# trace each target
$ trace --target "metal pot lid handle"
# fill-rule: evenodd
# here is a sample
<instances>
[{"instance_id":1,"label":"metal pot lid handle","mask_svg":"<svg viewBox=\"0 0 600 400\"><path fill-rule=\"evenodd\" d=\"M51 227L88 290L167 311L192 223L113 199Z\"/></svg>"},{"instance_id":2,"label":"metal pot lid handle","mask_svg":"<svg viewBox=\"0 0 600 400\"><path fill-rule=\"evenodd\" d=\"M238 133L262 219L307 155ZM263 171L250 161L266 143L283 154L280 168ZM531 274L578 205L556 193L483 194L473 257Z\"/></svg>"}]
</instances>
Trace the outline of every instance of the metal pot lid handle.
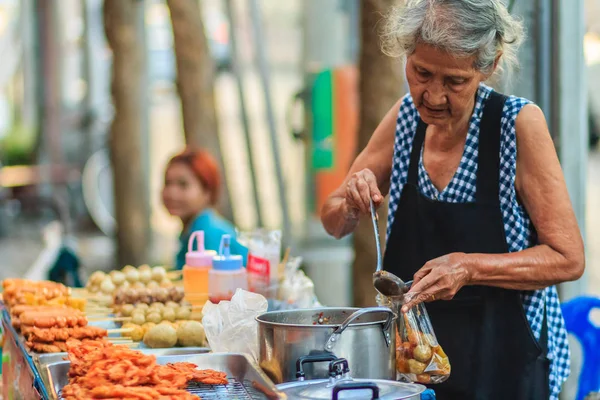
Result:
<instances>
[{"instance_id":1,"label":"metal pot lid handle","mask_svg":"<svg viewBox=\"0 0 600 400\"><path fill-rule=\"evenodd\" d=\"M341 335L350 324L363 315L373 313L387 313L388 317L382 328L384 334L389 347L390 341L389 332L387 332L393 321L395 314L392 310L386 307L372 307L358 310L352 314L337 328L333 332L328 339L325 345L325 350L330 351L332 350Z\"/></svg>"},{"instance_id":2,"label":"metal pot lid handle","mask_svg":"<svg viewBox=\"0 0 600 400\"><path fill-rule=\"evenodd\" d=\"M336 385L333 389L332 400L338 400L339 393L343 391L356 390L363 390L367 389L372 391L372 395L371 400L375 400L380 399L379 394L379 388L376 383L368 382L351 382L347 383L340 383Z\"/></svg>"},{"instance_id":3,"label":"metal pot lid handle","mask_svg":"<svg viewBox=\"0 0 600 400\"><path fill-rule=\"evenodd\" d=\"M303 366L308 363L329 362L333 362L340 359L331 353L325 353L321 354L315 354L303 356L298 358L296 362L296 378L300 381L304 381L305 377L306 377Z\"/></svg>"}]
</instances>

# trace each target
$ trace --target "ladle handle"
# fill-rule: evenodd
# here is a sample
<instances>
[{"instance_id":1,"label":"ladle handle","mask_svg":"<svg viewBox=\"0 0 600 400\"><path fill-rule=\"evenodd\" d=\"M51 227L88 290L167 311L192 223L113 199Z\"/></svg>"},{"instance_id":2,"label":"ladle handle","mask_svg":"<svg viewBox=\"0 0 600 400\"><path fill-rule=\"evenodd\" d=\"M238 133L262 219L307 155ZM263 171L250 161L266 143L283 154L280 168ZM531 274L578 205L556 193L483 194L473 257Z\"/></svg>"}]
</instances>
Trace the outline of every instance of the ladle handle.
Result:
<instances>
[{"instance_id":1,"label":"ladle handle","mask_svg":"<svg viewBox=\"0 0 600 400\"><path fill-rule=\"evenodd\" d=\"M383 267L382 263L382 259L380 237L378 222L378 216L372 199L370 199L370 207L371 217L373 225L375 236L376 245L377 253L377 261L376 272L381 271Z\"/></svg>"}]
</instances>

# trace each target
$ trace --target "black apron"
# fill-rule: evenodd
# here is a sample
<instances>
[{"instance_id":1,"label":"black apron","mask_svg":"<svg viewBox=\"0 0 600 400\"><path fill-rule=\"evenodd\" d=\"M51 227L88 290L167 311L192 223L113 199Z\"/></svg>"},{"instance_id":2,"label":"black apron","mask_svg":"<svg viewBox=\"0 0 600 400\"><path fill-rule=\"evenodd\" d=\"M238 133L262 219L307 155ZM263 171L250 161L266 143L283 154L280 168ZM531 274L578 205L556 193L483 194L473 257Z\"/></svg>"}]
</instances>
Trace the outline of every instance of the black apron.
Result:
<instances>
[{"instance_id":1,"label":"black apron","mask_svg":"<svg viewBox=\"0 0 600 400\"><path fill-rule=\"evenodd\" d=\"M446 382L432 386L438 400L466 400L471 399L494 400L544 400L549 398L549 361L546 357L547 330L545 320L540 344L536 341L526 318L519 291L485 286L466 286L461 289L452 301L434 301L426 305L438 341L448 356L451 364L451 376ZM423 196L418 189L418 166L427 126L420 120L412 147L407 183L403 188L388 241L384 259L384 268L408 282L427 261L453 252L476 253L507 253L508 249L499 199L500 136L502 111L506 97L493 91L485 105L480 127L476 195L475 203L450 203L435 201Z\"/></svg>"}]
</instances>

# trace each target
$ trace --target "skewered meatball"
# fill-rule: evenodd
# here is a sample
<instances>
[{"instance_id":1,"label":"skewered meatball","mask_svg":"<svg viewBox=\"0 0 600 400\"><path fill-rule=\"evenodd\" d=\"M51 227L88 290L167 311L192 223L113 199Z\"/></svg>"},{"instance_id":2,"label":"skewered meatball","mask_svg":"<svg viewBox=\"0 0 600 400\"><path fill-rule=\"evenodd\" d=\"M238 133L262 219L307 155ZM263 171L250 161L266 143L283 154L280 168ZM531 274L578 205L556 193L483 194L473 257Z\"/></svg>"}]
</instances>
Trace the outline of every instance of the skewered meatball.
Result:
<instances>
[{"instance_id":1,"label":"skewered meatball","mask_svg":"<svg viewBox=\"0 0 600 400\"><path fill-rule=\"evenodd\" d=\"M160 287L158 282L157 282L153 280L149 282L146 285L147 288L152 289L158 288Z\"/></svg>"},{"instance_id":2,"label":"skewered meatball","mask_svg":"<svg viewBox=\"0 0 600 400\"><path fill-rule=\"evenodd\" d=\"M132 314L132 318L131 322L137 325L142 325L146 322L146 318L143 313L135 312Z\"/></svg>"},{"instance_id":3,"label":"skewered meatball","mask_svg":"<svg viewBox=\"0 0 600 400\"><path fill-rule=\"evenodd\" d=\"M126 290L125 293L124 297L125 299L124 303L133 304L137 303L136 289L130 288Z\"/></svg>"},{"instance_id":4,"label":"skewered meatball","mask_svg":"<svg viewBox=\"0 0 600 400\"><path fill-rule=\"evenodd\" d=\"M167 301L165 304L166 307L173 308L175 309L179 307L180 305L180 304L173 301Z\"/></svg>"},{"instance_id":5,"label":"skewered meatball","mask_svg":"<svg viewBox=\"0 0 600 400\"><path fill-rule=\"evenodd\" d=\"M127 303L126 298L126 292L122 290L119 290L115 293L114 298L114 303L117 304L123 304Z\"/></svg>"},{"instance_id":6,"label":"skewered meatball","mask_svg":"<svg viewBox=\"0 0 600 400\"><path fill-rule=\"evenodd\" d=\"M139 273L139 279L142 283L146 284L152 280L152 273L149 269L147 270L140 270Z\"/></svg>"},{"instance_id":7,"label":"skewered meatball","mask_svg":"<svg viewBox=\"0 0 600 400\"><path fill-rule=\"evenodd\" d=\"M129 282L133 284L137 282L139 282L139 272L135 269L131 269L133 270L128 270L126 273L126 277Z\"/></svg>"},{"instance_id":8,"label":"skewered meatball","mask_svg":"<svg viewBox=\"0 0 600 400\"><path fill-rule=\"evenodd\" d=\"M147 322L160 323L162 319L162 315L156 312L151 312L153 313L149 313L146 317Z\"/></svg>"},{"instance_id":9,"label":"skewered meatball","mask_svg":"<svg viewBox=\"0 0 600 400\"><path fill-rule=\"evenodd\" d=\"M156 289L156 294L155 298L157 302L165 303L170 300L169 294L169 290L166 288L160 288Z\"/></svg>"},{"instance_id":10,"label":"skewered meatball","mask_svg":"<svg viewBox=\"0 0 600 400\"><path fill-rule=\"evenodd\" d=\"M140 266L136 269L141 273L146 271L151 272L152 269L151 268L148 264L144 264Z\"/></svg>"},{"instance_id":11,"label":"skewered meatball","mask_svg":"<svg viewBox=\"0 0 600 400\"><path fill-rule=\"evenodd\" d=\"M111 271L110 276L111 277L113 282L116 286L120 286L121 285L126 281L126 277L124 273L120 271Z\"/></svg>"},{"instance_id":12,"label":"skewered meatball","mask_svg":"<svg viewBox=\"0 0 600 400\"><path fill-rule=\"evenodd\" d=\"M122 272L126 274L130 271L132 270L136 270L136 268L131 265L129 265L125 266L122 270Z\"/></svg>"},{"instance_id":13,"label":"skewered meatball","mask_svg":"<svg viewBox=\"0 0 600 400\"><path fill-rule=\"evenodd\" d=\"M174 322L176 319L176 313L174 309L172 308L165 308L162 313L162 316L163 320Z\"/></svg>"},{"instance_id":14,"label":"skewered meatball","mask_svg":"<svg viewBox=\"0 0 600 400\"><path fill-rule=\"evenodd\" d=\"M184 289L181 287L173 287L169 289L170 298L171 300L177 303L181 302L184 298L185 296Z\"/></svg>"},{"instance_id":15,"label":"skewered meatball","mask_svg":"<svg viewBox=\"0 0 600 400\"><path fill-rule=\"evenodd\" d=\"M170 279L166 278L164 278L160 283L160 287L165 288L169 288L173 287L173 283Z\"/></svg>"},{"instance_id":16,"label":"skewered meatball","mask_svg":"<svg viewBox=\"0 0 600 400\"><path fill-rule=\"evenodd\" d=\"M105 294L111 294L115 291L116 287L110 277L106 277L102 282L100 285L100 290Z\"/></svg>"},{"instance_id":17,"label":"skewered meatball","mask_svg":"<svg viewBox=\"0 0 600 400\"><path fill-rule=\"evenodd\" d=\"M144 313L146 313L146 310L149 308L148 304L143 303L139 303L135 305L136 310L140 310Z\"/></svg>"},{"instance_id":18,"label":"skewered meatball","mask_svg":"<svg viewBox=\"0 0 600 400\"><path fill-rule=\"evenodd\" d=\"M135 282L131 285L133 289L134 288L137 289L141 289L145 288L145 285L141 282L137 281Z\"/></svg>"},{"instance_id":19,"label":"skewered meatball","mask_svg":"<svg viewBox=\"0 0 600 400\"><path fill-rule=\"evenodd\" d=\"M138 292L138 301L142 303L146 303L147 304L152 303L153 299L153 297L150 289L144 288L145 289L140 289Z\"/></svg>"},{"instance_id":20,"label":"skewered meatball","mask_svg":"<svg viewBox=\"0 0 600 400\"><path fill-rule=\"evenodd\" d=\"M179 320L187 320L191 318L191 310L189 307L185 306L181 306L176 309L176 319Z\"/></svg>"},{"instance_id":21,"label":"skewered meatball","mask_svg":"<svg viewBox=\"0 0 600 400\"><path fill-rule=\"evenodd\" d=\"M135 308L132 304L125 304L121 307L120 312L120 314L126 317L130 317L135 309Z\"/></svg>"},{"instance_id":22,"label":"skewered meatball","mask_svg":"<svg viewBox=\"0 0 600 400\"><path fill-rule=\"evenodd\" d=\"M157 266L152 269L152 279L157 282L161 282L167 275L166 271L164 267Z\"/></svg>"},{"instance_id":23,"label":"skewered meatball","mask_svg":"<svg viewBox=\"0 0 600 400\"><path fill-rule=\"evenodd\" d=\"M105 279L106 275L104 272L100 271L95 271L90 277L88 281L90 284L99 286L102 282Z\"/></svg>"}]
</instances>

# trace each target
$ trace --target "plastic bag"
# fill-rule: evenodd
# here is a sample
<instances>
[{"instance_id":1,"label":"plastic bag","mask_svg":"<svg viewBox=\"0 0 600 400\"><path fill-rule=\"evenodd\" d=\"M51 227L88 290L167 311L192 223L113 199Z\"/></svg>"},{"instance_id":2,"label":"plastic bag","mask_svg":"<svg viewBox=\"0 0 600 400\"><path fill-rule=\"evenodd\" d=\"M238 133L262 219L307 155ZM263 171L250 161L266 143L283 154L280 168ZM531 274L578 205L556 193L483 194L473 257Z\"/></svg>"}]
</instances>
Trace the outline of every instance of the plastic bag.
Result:
<instances>
[{"instance_id":1,"label":"plastic bag","mask_svg":"<svg viewBox=\"0 0 600 400\"><path fill-rule=\"evenodd\" d=\"M302 261L302 257L295 257L289 259L285 267L283 279L278 289L278 299L292 305L296 308L313 308L321 306L316 297L313 282L300 268Z\"/></svg>"},{"instance_id":2,"label":"plastic bag","mask_svg":"<svg viewBox=\"0 0 600 400\"><path fill-rule=\"evenodd\" d=\"M395 313L399 316L396 321L397 325L396 338L396 359L397 379L403 381L416 382L424 384L434 384L444 382L450 376L451 368L448 357L437 340L424 304L421 303L411 309L405 314L401 312L402 302L378 296L378 303L392 308Z\"/></svg>"},{"instance_id":3,"label":"plastic bag","mask_svg":"<svg viewBox=\"0 0 600 400\"><path fill-rule=\"evenodd\" d=\"M208 342L213 352L228 352L249 354L257 362L259 353L258 324L255 319L259 315L267 311L268 304L266 298L259 294L249 292L238 288L231 301L222 301L218 304L207 301L203 309L204 316L202 321Z\"/></svg>"},{"instance_id":4,"label":"plastic bag","mask_svg":"<svg viewBox=\"0 0 600 400\"><path fill-rule=\"evenodd\" d=\"M281 273L279 266L281 253L281 239L282 233L278 230L257 229L251 232L238 234L238 241L248 248L248 259L246 268L248 275L248 286L250 291L262 294L270 298L274 298L276 294L276 289Z\"/></svg>"}]
</instances>

